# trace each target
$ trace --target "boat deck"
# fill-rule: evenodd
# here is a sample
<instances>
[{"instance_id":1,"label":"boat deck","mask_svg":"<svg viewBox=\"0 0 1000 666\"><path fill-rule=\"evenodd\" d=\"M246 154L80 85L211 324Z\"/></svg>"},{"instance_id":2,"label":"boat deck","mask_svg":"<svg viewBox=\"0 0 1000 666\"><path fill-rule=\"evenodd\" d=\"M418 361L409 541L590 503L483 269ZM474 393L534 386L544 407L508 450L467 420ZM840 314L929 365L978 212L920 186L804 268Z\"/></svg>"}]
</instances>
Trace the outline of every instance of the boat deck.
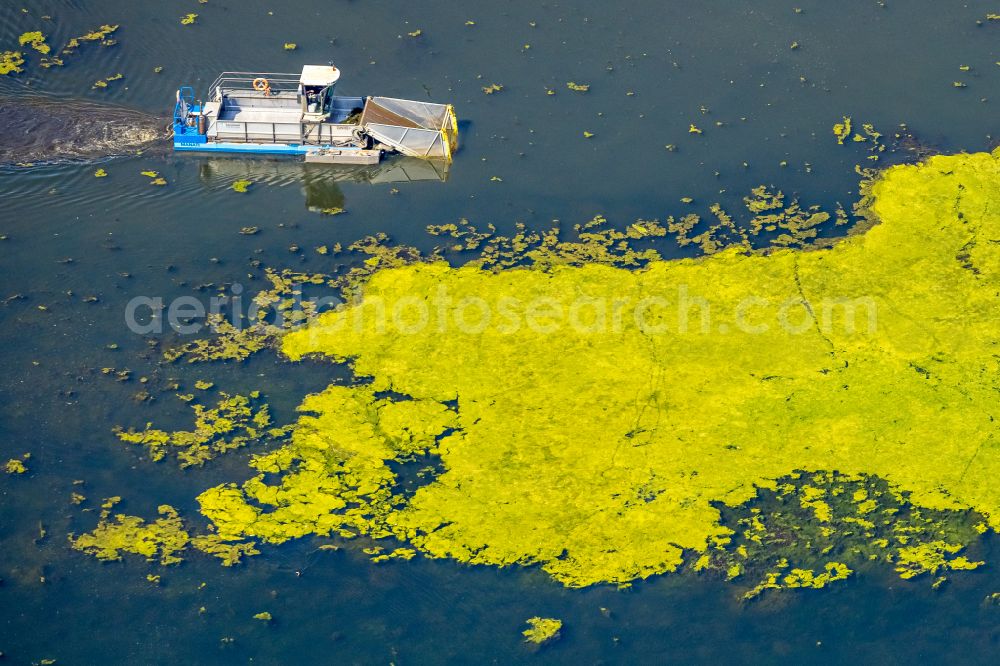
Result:
<instances>
[{"instance_id":1,"label":"boat deck","mask_svg":"<svg viewBox=\"0 0 1000 666\"><path fill-rule=\"evenodd\" d=\"M407 118L382 107L374 105L366 106L363 117L365 122L369 122L409 128L421 128L419 124L411 119Z\"/></svg>"},{"instance_id":2,"label":"boat deck","mask_svg":"<svg viewBox=\"0 0 1000 666\"><path fill-rule=\"evenodd\" d=\"M302 114L299 108L238 108L225 107L219 114L218 120L225 121L247 123L296 123L300 122Z\"/></svg>"}]
</instances>

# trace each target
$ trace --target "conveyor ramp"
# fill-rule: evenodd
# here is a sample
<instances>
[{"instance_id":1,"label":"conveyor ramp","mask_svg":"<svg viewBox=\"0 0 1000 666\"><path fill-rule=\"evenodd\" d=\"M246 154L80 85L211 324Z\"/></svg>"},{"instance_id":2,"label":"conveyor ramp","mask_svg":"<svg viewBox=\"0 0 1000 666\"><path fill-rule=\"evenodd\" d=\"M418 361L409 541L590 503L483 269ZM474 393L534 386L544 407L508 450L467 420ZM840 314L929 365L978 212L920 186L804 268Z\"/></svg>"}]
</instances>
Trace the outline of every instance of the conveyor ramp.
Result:
<instances>
[{"instance_id":1,"label":"conveyor ramp","mask_svg":"<svg viewBox=\"0 0 1000 666\"><path fill-rule=\"evenodd\" d=\"M432 158L450 159L457 146L457 120L452 106L448 105L384 97L368 97L359 123L368 135L406 155L425 159Z\"/></svg>"}]
</instances>

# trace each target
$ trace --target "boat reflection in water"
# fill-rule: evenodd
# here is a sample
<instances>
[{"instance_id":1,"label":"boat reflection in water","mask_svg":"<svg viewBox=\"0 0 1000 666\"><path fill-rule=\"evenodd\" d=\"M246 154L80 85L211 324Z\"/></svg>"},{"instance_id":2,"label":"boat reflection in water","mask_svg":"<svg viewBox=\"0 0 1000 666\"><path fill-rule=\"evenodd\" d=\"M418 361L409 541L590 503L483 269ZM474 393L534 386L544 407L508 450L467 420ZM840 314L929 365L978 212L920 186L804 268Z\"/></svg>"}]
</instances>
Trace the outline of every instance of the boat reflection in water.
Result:
<instances>
[{"instance_id":1,"label":"boat reflection in water","mask_svg":"<svg viewBox=\"0 0 1000 666\"><path fill-rule=\"evenodd\" d=\"M236 156L202 158L199 165L199 176L202 182L215 186L227 186L235 181L244 180L275 186L301 186L304 193L307 210L318 212L345 207L345 198L339 183L366 183L374 185L426 181L447 182L451 162L443 160L427 160L395 155L374 165L348 165L312 164L284 159L243 158Z\"/></svg>"}]
</instances>

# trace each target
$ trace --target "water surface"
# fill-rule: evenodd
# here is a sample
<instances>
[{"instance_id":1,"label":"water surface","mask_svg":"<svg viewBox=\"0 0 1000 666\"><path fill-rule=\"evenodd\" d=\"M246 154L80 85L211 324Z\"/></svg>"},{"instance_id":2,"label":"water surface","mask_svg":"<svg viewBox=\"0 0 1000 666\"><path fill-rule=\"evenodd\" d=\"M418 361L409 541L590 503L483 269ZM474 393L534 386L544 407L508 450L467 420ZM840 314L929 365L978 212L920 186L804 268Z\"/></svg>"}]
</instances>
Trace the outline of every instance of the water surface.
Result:
<instances>
[{"instance_id":1,"label":"water surface","mask_svg":"<svg viewBox=\"0 0 1000 666\"><path fill-rule=\"evenodd\" d=\"M999 608L983 602L1000 584L994 567L954 576L941 590L876 568L828 590L773 595L756 604L741 604L734 586L705 578L662 576L627 589L567 590L536 570L493 570L422 559L377 566L351 548L325 553L306 541L275 547L231 570L198 553L163 574L160 587L145 580L152 567L137 557L106 565L67 547L66 534L92 529L99 498L121 495L126 513L150 516L161 502L196 517L195 495L208 486L247 477L248 450L183 473L116 442L113 425L185 427L190 416L168 386L207 378L228 392L262 390L280 422L290 421L302 396L350 374L329 364L289 365L267 352L242 365L160 365L159 354L177 335L137 337L124 326L124 306L133 296L207 296L236 281L253 291L263 278L255 264L328 272L344 261L311 250L385 231L396 241L428 249L436 242L423 228L464 218L508 232L520 221L532 229L565 228L603 213L614 224L707 210L716 201L736 215L750 187L767 183L828 209L857 199L857 165L869 166L864 145L837 146L829 128L845 114L893 135L902 123L925 145L941 151L983 150L994 145L999 24L976 25L997 7L987 2L774 1L503 3L479 7L435 2L126 2L17 2L0 7L0 50L14 48L21 32L42 29L53 48L104 23L120 24L116 46L83 45L61 68L41 69L33 52L22 75L0 79L3 97L39 96L53 104L107 103L165 117L178 84L205 88L221 70L288 70L333 60L344 72L340 93L385 95L453 103L462 122L461 149L444 181L375 184L318 172L297 162L177 156L154 146L141 155L0 169L0 286L0 450L0 460L31 452L30 475L0 478L0 648L12 664L58 658L58 663L325 663L757 661L812 659L827 661L942 659L976 662L997 657ZM525 617L557 616L566 622L561 641L535 652L519 641ZM117 383L100 370L130 368L133 379ZM256 181L246 196L229 189L239 177ZM170 184L151 187L144 170L158 171ZM91 84L118 72L125 77L102 90ZM349 212L330 217L309 209L335 205ZM250 618L264 609L276 618L269 626ZM566 89L570 81L592 86L585 95ZM667 257L694 254L663 243ZM183 27L178 17L197 11L197 23ZM89 497L81 507L69 503L74 490ZM883 162L913 159L904 149ZM504 90L487 96L481 90L494 82ZM144 388L156 399L135 401Z\"/></svg>"}]
</instances>

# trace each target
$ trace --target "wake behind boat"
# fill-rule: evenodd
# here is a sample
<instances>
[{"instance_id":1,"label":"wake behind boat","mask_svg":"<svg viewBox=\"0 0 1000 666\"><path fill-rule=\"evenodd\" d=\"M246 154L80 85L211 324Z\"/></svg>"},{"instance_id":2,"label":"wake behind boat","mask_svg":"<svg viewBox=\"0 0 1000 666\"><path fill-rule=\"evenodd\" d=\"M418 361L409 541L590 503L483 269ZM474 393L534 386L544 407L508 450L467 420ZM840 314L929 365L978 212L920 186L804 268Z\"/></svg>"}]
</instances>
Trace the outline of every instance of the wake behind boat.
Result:
<instances>
[{"instance_id":1,"label":"wake behind boat","mask_svg":"<svg viewBox=\"0 0 1000 666\"><path fill-rule=\"evenodd\" d=\"M16 95L0 94L0 169L7 167L24 167L67 162L96 160L142 152L148 154L164 150L169 136L166 118L111 104L64 98L50 95L20 93Z\"/></svg>"}]
</instances>

